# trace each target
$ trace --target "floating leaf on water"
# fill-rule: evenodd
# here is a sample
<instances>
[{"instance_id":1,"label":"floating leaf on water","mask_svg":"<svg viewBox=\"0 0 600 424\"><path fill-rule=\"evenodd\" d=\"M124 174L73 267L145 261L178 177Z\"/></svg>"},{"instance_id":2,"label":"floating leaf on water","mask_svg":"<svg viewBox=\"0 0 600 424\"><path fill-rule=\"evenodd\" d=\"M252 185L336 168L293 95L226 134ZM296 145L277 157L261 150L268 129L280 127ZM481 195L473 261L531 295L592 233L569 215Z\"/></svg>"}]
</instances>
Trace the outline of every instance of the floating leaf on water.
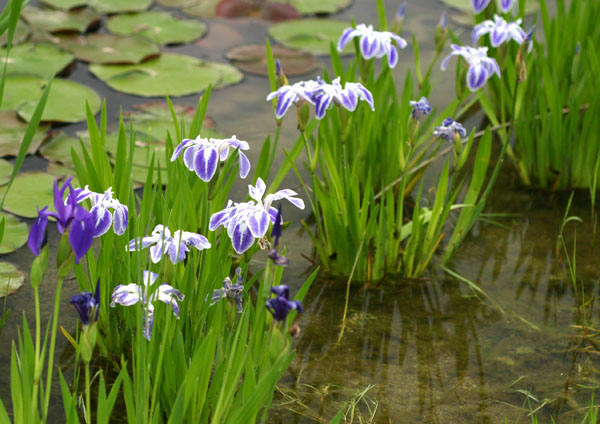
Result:
<instances>
[{"instance_id":1,"label":"floating leaf on water","mask_svg":"<svg viewBox=\"0 0 600 424\"><path fill-rule=\"evenodd\" d=\"M52 133L49 138L41 147L39 153L50 162L63 164L68 167L74 167L71 155L71 149L74 149L81 158L81 144L78 138L73 137L61 131Z\"/></svg>"},{"instance_id":2,"label":"floating leaf on water","mask_svg":"<svg viewBox=\"0 0 600 424\"><path fill-rule=\"evenodd\" d=\"M255 44L248 44L235 47L227 51L225 55L229 59L238 67L247 72L264 76L268 75L267 67L266 50L265 45ZM316 69L319 64L315 57L308 53L294 49L278 46L272 46L273 56L279 60L286 75L291 76L299 75L310 72Z\"/></svg>"},{"instance_id":3,"label":"floating leaf on water","mask_svg":"<svg viewBox=\"0 0 600 424\"><path fill-rule=\"evenodd\" d=\"M178 8L187 7L188 5L192 5L198 2L197 0L157 0L157 4L158 3L163 6L171 8Z\"/></svg>"},{"instance_id":4,"label":"floating leaf on water","mask_svg":"<svg viewBox=\"0 0 600 424\"><path fill-rule=\"evenodd\" d=\"M101 104L100 98L94 90L82 84L72 81L59 78L55 78L52 83L45 107L42 116L41 121L63 122L68 123L78 122L86 119L86 101L93 114L99 111ZM23 103L19 106L18 111L19 116L29 122L38 102L38 99L41 95L41 90L37 98Z\"/></svg>"},{"instance_id":5,"label":"floating leaf on water","mask_svg":"<svg viewBox=\"0 0 600 424\"><path fill-rule=\"evenodd\" d=\"M16 292L19 288L23 285L25 277L23 272L18 269L14 264L4 261L0 261L0 297L5 297Z\"/></svg>"},{"instance_id":6,"label":"floating leaf on water","mask_svg":"<svg viewBox=\"0 0 600 424\"><path fill-rule=\"evenodd\" d=\"M112 34L91 34L87 36L60 36L59 46L71 52L80 60L96 64L136 64L148 58L156 56L160 54L160 47L153 41L143 37L137 36L127 36Z\"/></svg>"},{"instance_id":7,"label":"floating leaf on water","mask_svg":"<svg viewBox=\"0 0 600 424\"><path fill-rule=\"evenodd\" d=\"M16 110L24 103L39 98L48 80L32 75L8 75L6 78L5 89L0 110Z\"/></svg>"},{"instance_id":8,"label":"floating leaf on water","mask_svg":"<svg viewBox=\"0 0 600 424\"><path fill-rule=\"evenodd\" d=\"M22 19L20 19L17 24L14 36L13 37L13 46L14 46L23 42L27 39L31 31L30 26ZM7 42L7 31L0 35L0 46L5 46Z\"/></svg>"},{"instance_id":9,"label":"floating leaf on water","mask_svg":"<svg viewBox=\"0 0 600 424\"><path fill-rule=\"evenodd\" d=\"M84 33L93 25L99 24L102 17L90 9L84 8L67 11L63 10L58 10L42 9L35 7L29 6L22 10L22 17L34 28L53 33L56 32L77 32Z\"/></svg>"},{"instance_id":10,"label":"floating leaf on water","mask_svg":"<svg viewBox=\"0 0 600 424\"><path fill-rule=\"evenodd\" d=\"M113 13L136 12L140 12L149 9L153 2L153 0L89 0L89 6L93 7L97 11L101 13Z\"/></svg>"},{"instance_id":11,"label":"floating leaf on water","mask_svg":"<svg viewBox=\"0 0 600 424\"><path fill-rule=\"evenodd\" d=\"M331 41L336 45L344 29L350 26L348 22L344 21L324 19L300 19L283 22L276 24L270 27L268 31L269 35L282 44L289 47L315 54L321 55L329 53ZM349 43L343 53L351 53L354 47L352 43Z\"/></svg>"},{"instance_id":12,"label":"floating leaf on water","mask_svg":"<svg viewBox=\"0 0 600 424\"><path fill-rule=\"evenodd\" d=\"M4 111L0 113L0 156L17 156L23 138L27 129L27 124L20 119L15 111ZM47 124L41 124L37 129L28 152L30 154L34 154L46 137L46 133L51 126ZM4 184L4 169L1 174L2 184Z\"/></svg>"},{"instance_id":13,"label":"floating leaf on water","mask_svg":"<svg viewBox=\"0 0 600 424\"><path fill-rule=\"evenodd\" d=\"M88 3L88 0L41 0L42 3L50 6L54 8L54 9L69 10L73 8L84 6Z\"/></svg>"},{"instance_id":14,"label":"floating leaf on water","mask_svg":"<svg viewBox=\"0 0 600 424\"><path fill-rule=\"evenodd\" d=\"M204 61L191 56L171 53L165 53L159 57L137 65L90 65L89 69L95 76L104 81L112 88L118 91L146 97L171 95L172 96L181 96L200 92L204 90L211 84L215 87L220 87L241 81L244 77L238 70L228 64Z\"/></svg>"},{"instance_id":15,"label":"floating leaf on water","mask_svg":"<svg viewBox=\"0 0 600 424\"><path fill-rule=\"evenodd\" d=\"M216 16L223 17L259 17L266 20L273 21L283 21L291 19L298 19L301 15L295 7L289 4L285 3L264 1L260 2L249 2L245 0L221 0L215 9Z\"/></svg>"},{"instance_id":16,"label":"floating leaf on water","mask_svg":"<svg viewBox=\"0 0 600 424\"><path fill-rule=\"evenodd\" d=\"M5 226L3 236L0 245L0 254L5 254L13 252L17 249L25 245L28 237L29 230L27 225L19 220L14 216L10 214L0 213L0 218L4 216L5 222Z\"/></svg>"},{"instance_id":17,"label":"floating leaf on water","mask_svg":"<svg viewBox=\"0 0 600 424\"><path fill-rule=\"evenodd\" d=\"M300 13L305 15L310 14L330 14L335 13L351 4L352 0L290 0L290 2Z\"/></svg>"},{"instance_id":18,"label":"floating leaf on water","mask_svg":"<svg viewBox=\"0 0 600 424\"><path fill-rule=\"evenodd\" d=\"M120 15L110 18L107 23L107 27L111 32L122 35L138 35L152 40L162 45L178 43L185 43L193 41L206 34L207 25L200 21L188 19L184 20L176 18L167 12L150 11L141 13Z\"/></svg>"},{"instance_id":19,"label":"floating leaf on water","mask_svg":"<svg viewBox=\"0 0 600 424\"><path fill-rule=\"evenodd\" d=\"M216 16L216 8L220 1L221 0L194 0L187 3L183 6L182 12L195 16L210 18Z\"/></svg>"},{"instance_id":20,"label":"floating leaf on water","mask_svg":"<svg viewBox=\"0 0 600 424\"><path fill-rule=\"evenodd\" d=\"M45 78L58 74L66 68L74 59L73 55L49 43L24 43L11 48L7 69L8 74L30 74ZM0 49L0 65L6 61L6 49Z\"/></svg>"},{"instance_id":21,"label":"floating leaf on water","mask_svg":"<svg viewBox=\"0 0 600 424\"><path fill-rule=\"evenodd\" d=\"M37 217L37 207L41 208L45 206L53 204L53 184L56 177L50 174L41 172L26 173L18 174L13 183L6 197L4 205L4 210L22 217L33 218ZM0 188L0 196L4 195L5 188Z\"/></svg>"},{"instance_id":22,"label":"floating leaf on water","mask_svg":"<svg viewBox=\"0 0 600 424\"><path fill-rule=\"evenodd\" d=\"M3 159L0 159L0 185L4 185L7 184L10 179L14 166L10 162Z\"/></svg>"}]
</instances>

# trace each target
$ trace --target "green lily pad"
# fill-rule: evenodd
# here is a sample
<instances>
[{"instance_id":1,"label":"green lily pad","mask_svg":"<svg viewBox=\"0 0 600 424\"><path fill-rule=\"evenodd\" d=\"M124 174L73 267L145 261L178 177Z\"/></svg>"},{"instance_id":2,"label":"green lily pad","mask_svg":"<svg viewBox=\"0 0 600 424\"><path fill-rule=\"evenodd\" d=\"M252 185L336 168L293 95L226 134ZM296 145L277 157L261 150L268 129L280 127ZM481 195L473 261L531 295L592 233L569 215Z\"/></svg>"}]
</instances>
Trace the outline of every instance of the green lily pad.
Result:
<instances>
[{"instance_id":1,"label":"green lily pad","mask_svg":"<svg viewBox=\"0 0 600 424\"><path fill-rule=\"evenodd\" d=\"M160 54L160 47L154 42L146 38L138 36L125 36L113 34L91 34L87 36L67 36L60 37L59 45L66 50L70 51L80 60L96 64L136 64L146 59Z\"/></svg>"},{"instance_id":2,"label":"green lily pad","mask_svg":"<svg viewBox=\"0 0 600 424\"><path fill-rule=\"evenodd\" d=\"M18 269L14 264L8 262L0 261L0 297L4 297L14 293L23 285L25 277L23 272Z\"/></svg>"},{"instance_id":3,"label":"green lily pad","mask_svg":"<svg viewBox=\"0 0 600 424\"><path fill-rule=\"evenodd\" d=\"M24 43L11 48L8 60L8 74L30 74L45 78L48 78L59 73L67 67L74 59L73 55L60 49L54 45L49 43ZM0 49L0 67L6 60L6 49Z\"/></svg>"},{"instance_id":4,"label":"green lily pad","mask_svg":"<svg viewBox=\"0 0 600 424\"><path fill-rule=\"evenodd\" d=\"M41 119L43 121L63 122L67 123L78 122L86 119L86 101L92 112L95 113L99 111L101 104L100 98L94 90L82 84L72 81L59 78L54 78ZM37 97L36 99L25 102L19 106L18 111L19 116L27 121L30 120L38 101Z\"/></svg>"},{"instance_id":5,"label":"green lily pad","mask_svg":"<svg viewBox=\"0 0 600 424\"><path fill-rule=\"evenodd\" d=\"M56 32L77 32L84 33L91 25L99 23L101 19L100 15L87 8L76 9L69 11L59 10L41 9L29 6L23 10L22 15L32 27L53 33Z\"/></svg>"},{"instance_id":6,"label":"green lily pad","mask_svg":"<svg viewBox=\"0 0 600 424\"><path fill-rule=\"evenodd\" d=\"M11 253L25 244L27 240L29 231L28 226L24 223L18 220L15 216L8 214L0 214L1 216L5 218L5 226L0 248L0 254L4 254Z\"/></svg>"},{"instance_id":7,"label":"green lily pad","mask_svg":"<svg viewBox=\"0 0 600 424\"><path fill-rule=\"evenodd\" d=\"M171 8L182 8L197 3L197 0L157 0L157 3L163 6Z\"/></svg>"},{"instance_id":8,"label":"green lily pad","mask_svg":"<svg viewBox=\"0 0 600 424\"><path fill-rule=\"evenodd\" d=\"M0 159L0 185L4 185L8 183L12 174L14 166L10 162L3 159Z\"/></svg>"},{"instance_id":9,"label":"green lily pad","mask_svg":"<svg viewBox=\"0 0 600 424\"><path fill-rule=\"evenodd\" d=\"M28 124L19 119L15 111L4 111L0 113L0 156L16 156L18 152ZM51 126L48 124L41 124L37 129L27 153L34 154L46 137L46 133ZM3 165L0 174L0 179L4 182L5 168Z\"/></svg>"},{"instance_id":10,"label":"green lily pad","mask_svg":"<svg viewBox=\"0 0 600 424\"><path fill-rule=\"evenodd\" d=\"M330 44L332 41L336 45L344 29L349 27L348 22L344 21L324 19L300 19L282 22L271 26L268 31L269 35L277 41L285 46L308 52L313 54L322 55L329 54ZM354 47L350 42L343 53L351 53Z\"/></svg>"},{"instance_id":11,"label":"green lily pad","mask_svg":"<svg viewBox=\"0 0 600 424\"><path fill-rule=\"evenodd\" d=\"M331 14L335 13L351 4L352 0L290 0L290 4L294 6L301 14Z\"/></svg>"},{"instance_id":12,"label":"green lily pad","mask_svg":"<svg viewBox=\"0 0 600 424\"><path fill-rule=\"evenodd\" d=\"M41 172L33 172L29 173L24 173L17 175L6 197L4 205L4 210L22 217L33 218L37 217L37 208L42 208L45 206L53 204L53 184L56 176ZM5 189L1 191L0 195L4 195Z\"/></svg>"},{"instance_id":13,"label":"green lily pad","mask_svg":"<svg viewBox=\"0 0 600 424\"><path fill-rule=\"evenodd\" d=\"M135 14L118 15L109 19L107 23L107 28L114 33L124 35L139 35L152 40L163 45L167 44L184 43L193 41L199 38L205 34L207 29L206 24L197 20L184 20L178 19L166 12L149 11Z\"/></svg>"},{"instance_id":14,"label":"green lily pad","mask_svg":"<svg viewBox=\"0 0 600 424\"><path fill-rule=\"evenodd\" d=\"M47 159L52 163L59 163L69 167L74 167L71 155L71 150L72 148L81 156L82 151L80 142L77 138L70 136L62 131L58 131L50 136L50 137L41 147L39 152L43 157Z\"/></svg>"},{"instance_id":15,"label":"green lily pad","mask_svg":"<svg viewBox=\"0 0 600 424\"><path fill-rule=\"evenodd\" d=\"M17 24L14 36L13 37L13 46L14 46L23 42L28 38L31 31L30 26L22 19L20 19ZM7 43L7 32L4 32L0 37L0 46L5 46Z\"/></svg>"},{"instance_id":16,"label":"green lily pad","mask_svg":"<svg viewBox=\"0 0 600 424\"><path fill-rule=\"evenodd\" d=\"M75 169L55 162L50 162L47 167L46 172L56 177L55 178L63 180L69 177L75 177L76 173Z\"/></svg>"},{"instance_id":17,"label":"green lily pad","mask_svg":"<svg viewBox=\"0 0 600 424\"><path fill-rule=\"evenodd\" d=\"M87 4L88 0L41 0L41 2L54 8L54 9L69 10L73 8L84 6Z\"/></svg>"},{"instance_id":18,"label":"green lily pad","mask_svg":"<svg viewBox=\"0 0 600 424\"><path fill-rule=\"evenodd\" d=\"M146 97L157 96L181 96L200 92L204 90L211 84L215 87L220 87L241 81L244 77L238 70L228 64L204 61L191 56L169 53L165 53L159 57L137 65L90 65L89 69L95 76L104 81L112 88L118 91Z\"/></svg>"},{"instance_id":19,"label":"green lily pad","mask_svg":"<svg viewBox=\"0 0 600 424\"><path fill-rule=\"evenodd\" d=\"M226 52L226 57L231 60L234 65L247 72L263 76L268 76L266 52L266 46L261 44L249 44L234 47ZM300 75L315 70L319 64L315 57L308 53L289 48L278 46L272 46L273 56L280 61L282 67L286 75L291 76Z\"/></svg>"},{"instance_id":20,"label":"green lily pad","mask_svg":"<svg viewBox=\"0 0 600 424\"><path fill-rule=\"evenodd\" d=\"M31 100L38 99L41 95L43 89L47 83L47 80L33 75L8 75L6 78L5 89L0 110L17 110L22 104Z\"/></svg>"},{"instance_id":21,"label":"green lily pad","mask_svg":"<svg viewBox=\"0 0 600 424\"><path fill-rule=\"evenodd\" d=\"M220 1L221 0L193 0L180 7L183 7L182 12L195 16L210 18L216 16L216 8Z\"/></svg>"},{"instance_id":22,"label":"green lily pad","mask_svg":"<svg viewBox=\"0 0 600 424\"><path fill-rule=\"evenodd\" d=\"M115 13L136 12L140 12L149 9L153 2L153 0L90 0L88 4L100 13Z\"/></svg>"}]
</instances>

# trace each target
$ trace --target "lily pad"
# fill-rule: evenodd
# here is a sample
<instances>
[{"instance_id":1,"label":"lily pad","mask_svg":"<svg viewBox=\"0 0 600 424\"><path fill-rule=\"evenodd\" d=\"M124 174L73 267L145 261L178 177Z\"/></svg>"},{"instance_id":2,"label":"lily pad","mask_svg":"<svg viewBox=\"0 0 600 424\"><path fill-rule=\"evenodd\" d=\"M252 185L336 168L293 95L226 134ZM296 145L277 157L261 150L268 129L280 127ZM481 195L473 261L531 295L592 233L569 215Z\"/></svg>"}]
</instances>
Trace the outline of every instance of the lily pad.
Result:
<instances>
[{"instance_id":1,"label":"lily pad","mask_svg":"<svg viewBox=\"0 0 600 424\"><path fill-rule=\"evenodd\" d=\"M25 277L23 272L18 269L14 264L4 261L0 261L0 297L4 297L14 293L23 285Z\"/></svg>"},{"instance_id":2,"label":"lily pad","mask_svg":"<svg viewBox=\"0 0 600 424\"><path fill-rule=\"evenodd\" d=\"M29 230L26 224L18 220L15 216L8 214L0 214L0 216L5 217L5 226L0 248L0 254L5 254L13 252L24 245L27 241Z\"/></svg>"},{"instance_id":3,"label":"lily pad","mask_svg":"<svg viewBox=\"0 0 600 424\"><path fill-rule=\"evenodd\" d=\"M351 4L352 0L290 0L290 3L302 14L331 14L335 13Z\"/></svg>"},{"instance_id":4,"label":"lily pad","mask_svg":"<svg viewBox=\"0 0 600 424\"><path fill-rule=\"evenodd\" d=\"M19 119L15 111L4 111L0 113L0 156L16 156L18 152L28 124ZM46 137L46 133L51 126L48 124L41 124L37 129L27 153L34 154ZM0 177L4 184L5 167L3 165L0 173Z\"/></svg>"},{"instance_id":5,"label":"lily pad","mask_svg":"<svg viewBox=\"0 0 600 424\"><path fill-rule=\"evenodd\" d=\"M73 148L81 156L81 144L79 139L68 135L62 131L58 131L51 135L49 139L41 146L39 154L53 163L59 163L69 167L74 167L74 166L71 156L71 149Z\"/></svg>"},{"instance_id":6,"label":"lily pad","mask_svg":"<svg viewBox=\"0 0 600 424\"><path fill-rule=\"evenodd\" d=\"M216 15L216 8L220 1L221 0L193 0L180 7L183 7L182 11L185 13L190 15L208 18L215 17Z\"/></svg>"},{"instance_id":7,"label":"lily pad","mask_svg":"<svg viewBox=\"0 0 600 424\"><path fill-rule=\"evenodd\" d=\"M138 36L127 36L112 34L91 34L87 36L74 36L60 37L59 46L71 52L80 60L96 64L136 64L146 59L156 56L160 54L160 47L154 42L146 38Z\"/></svg>"},{"instance_id":8,"label":"lily pad","mask_svg":"<svg viewBox=\"0 0 600 424\"><path fill-rule=\"evenodd\" d=\"M54 9L69 10L73 8L84 6L87 4L88 0L41 0L41 2L54 8Z\"/></svg>"},{"instance_id":9,"label":"lily pad","mask_svg":"<svg viewBox=\"0 0 600 424\"><path fill-rule=\"evenodd\" d=\"M13 37L13 46L14 46L23 42L26 40L31 32L30 26L22 19L20 19L17 24L14 36ZM0 37L0 46L5 46L7 43L7 32L4 32Z\"/></svg>"},{"instance_id":10,"label":"lily pad","mask_svg":"<svg viewBox=\"0 0 600 424\"><path fill-rule=\"evenodd\" d=\"M53 204L53 183L56 177L48 173L38 172L32 172L30 173L24 173L17 175L6 197L4 205L4 210L22 217L33 218L37 217L37 207L41 208L45 206ZM5 189L0 191L0 195L4 195Z\"/></svg>"},{"instance_id":11,"label":"lily pad","mask_svg":"<svg viewBox=\"0 0 600 424\"><path fill-rule=\"evenodd\" d=\"M259 17L266 20L275 21L283 21L291 19L297 19L302 17L295 7L287 3L267 1L255 2L249 2L245 0L221 0L215 10L216 16L223 17Z\"/></svg>"},{"instance_id":12,"label":"lily pad","mask_svg":"<svg viewBox=\"0 0 600 424\"><path fill-rule=\"evenodd\" d=\"M43 121L63 122L67 123L78 122L86 119L86 101L93 113L99 112L101 104L100 98L94 90L82 84L72 81L59 78L54 78L41 119ZM19 106L18 111L19 116L27 121L30 120L38 101L37 97L36 99L28 101ZM41 90L39 96L41 96Z\"/></svg>"},{"instance_id":13,"label":"lily pad","mask_svg":"<svg viewBox=\"0 0 600 424\"><path fill-rule=\"evenodd\" d=\"M100 13L115 13L136 12L140 12L149 9L153 2L153 0L90 0L88 4Z\"/></svg>"},{"instance_id":14,"label":"lily pad","mask_svg":"<svg viewBox=\"0 0 600 424\"><path fill-rule=\"evenodd\" d=\"M54 45L49 43L24 43L11 48L8 60L8 74L30 74L45 78L48 78L59 73L67 67L74 59L73 55L60 49ZM6 61L6 49L0 49L0 66Z\"/></svg>"},{"instance_id":15,"label":"lily pad","mask_svg":"<svg viewBox=\"0 0 600 424\"><path fill-rule=\"evenodd\" d=\"M135 34L152 40L163 45L167 44L184 43L193 41L199 38L205 34L207 29L206 24L197 20L184 20L178 19L166 12L149 11L140 13L120 15L110 18L107 23L107 28L114 33L124 35L130 35Z\"/></svg>"},{"instance_id":16,"label":"lily pad","mask_svg":"<svg viewBox=\"0 0 600 424\"><path fill-rule=\"evenodd\" d=\"M232 63L244 71L263 76L268 76L266 53L266 49L265 45L255 44L248 44L235 47L226 52L226 57L232 61ZM304 74L315 70L319 64L315 57L308 53L289 48L277 46L272 47L274 57L279 60L286 75L291 76Z\"/></svg>"},{"instance_id":17,"label":"lily pad","mask_svg":"<svg viewBox=\"0 0 600 424\"><path fill-rule=\"evenodd\" d=\"M157 96L181 96L200 92L204 90L211 84L215 87L220 87L241 81L244 77L238 70L227 64L205 61L190 56L171 53L165 53L159 57L137 65L90 65L89 69L95 76L104 81L112 88L118 91L146 97Z\"/></svg>"},{"instance_id":18,"label":"lily pad","mask_svg":"<svg viewBox=\"0 0 600 424\"><path fill-rule=\"evenodd\" d=\"M3 159L0 159L0 185L3 185L8 183L12 174L14 166L10 162Z\"/></svg>"},{"instance_id":19,"label":"lily pad","mask_svg":"<svg viewBox=\"0 0 600 424\"><path fill-rule=\"evenodd\" d=\"M344 21L324 19L300 19L282 22L271 26L268 31L269 35L277 41L285 46L308 52L313 54L322 55L328 54L332 42L336 45L344 29L349 27L348 22ZM350 42L343 53L351 53L354 47Z\"/></svg>"},{"instance_id":20,"label":"lily pad","mask_svg":"<svg viewBox=\"0 0 600 424\"><path fill-rule=\"evenodd\" d=\"M84 33L93 25L99 23L101 19L100 15L87 8L76 9L69 11L44 9L28 6L23 10L22 14L24 18L32 27L53 33L56 32L77 32Z\"/></svg>"},{"instance_id":21,"label":"lily pad","mask_svg":"<svg viewBox=\"0 0 600 424\"><path fill-rule=\"evenodd\" d=\"M157 0L157 3L163 6L171 8L178 8L187 7L188 5L192 5L198 1L196 0Z\"/></svg>"}]
</instances>

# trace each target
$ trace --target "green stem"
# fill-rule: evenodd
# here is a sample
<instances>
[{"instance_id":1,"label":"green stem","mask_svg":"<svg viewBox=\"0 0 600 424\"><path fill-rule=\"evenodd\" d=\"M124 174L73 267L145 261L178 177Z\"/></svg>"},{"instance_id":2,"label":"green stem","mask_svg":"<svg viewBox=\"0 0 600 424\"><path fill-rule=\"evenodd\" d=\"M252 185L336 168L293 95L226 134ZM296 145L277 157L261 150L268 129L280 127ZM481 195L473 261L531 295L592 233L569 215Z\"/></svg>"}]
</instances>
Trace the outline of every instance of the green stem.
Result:
<instances>
[{"instance_id":1,"label":"green stem","mask_svg":"<svg viewBox=\"0 0 600 424\"><path fill-rule=\"evenodd\" d=\"M91 409L90 386L90 379L89 362L85 361L85 403L86 407L85 416L86 423L91 424Z\"/></svg>"},{"instance_id":2,"label":"green stem","mask_svg":"<svg viewBox=\"0 0 600 424\"><path fill-rule=\"evenodd\" d=\"M43 369L43 361L40 356L41 342L41 325L40 310L39 291L38 287L34 287L35 316L36 321L35 324L35 332L36 336L35 345L35 354L34 377L32 399L32 405L37 411L37 406L39 405L38 396L39 387L41 374ZM38 415L37 414L34 410L34 415Z\"/></svg>"},{"instance_id":3,"label":"green stem","mask_svg":"<svg viewBox=\"0 0 600 424\"><path fill-rule=\"evenodd\" d=\"M49 405L52 379L53 375L53 366L55 346L58 323L58 317L60 306L61 294L63 282L63 278L59 278L57 284L54 308L50 342L49 357L47 371L47 375L43 415L45 418Z\"/></svg>"}]
</instances>

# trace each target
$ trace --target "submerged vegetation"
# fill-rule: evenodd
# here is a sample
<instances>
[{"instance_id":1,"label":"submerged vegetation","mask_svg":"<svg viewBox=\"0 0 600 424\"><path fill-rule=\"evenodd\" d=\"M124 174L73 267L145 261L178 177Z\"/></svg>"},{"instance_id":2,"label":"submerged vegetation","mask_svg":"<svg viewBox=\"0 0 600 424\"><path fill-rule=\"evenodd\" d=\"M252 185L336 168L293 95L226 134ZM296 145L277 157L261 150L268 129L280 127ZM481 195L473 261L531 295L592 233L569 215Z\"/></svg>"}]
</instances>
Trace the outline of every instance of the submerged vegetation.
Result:
<instances>
[{"instance_id":1,"label":"submerged vegetation","mask_svg":"<svg viewBox=\"0 0 600 424\"><path fill-rule=\"evenodd\" d=\"M276 132L257 149L243 135L223 137L206 114L212 89L240 82L244 74L232 66L168 51L165 45L197 40L208 28L194 19L178 20L167 12L146 11L154 2L145 0L131 2L47 0L45 10L11 0L0 15L0 34L5 33L0 98L0 146L16 160L0 168L6 187L0 203L7 211L34 219L29 232L11 214L0 218L0 239L5 253L26 245L35 256L28 277L33 294L33 320L26 313L10 351L10 399L0 399L0 422L31 423L48 422L55 391L59 389L66 423L112 422L119 411L127 422L266 422L279 383L295 356L294 338L301 332L294 320L318 274L346 281L341 328L331 354L352 328L348 307L352 280L378 285L404 278L403 293L435 318L425 326L405 309L398 313L418 350L418 406L423 411L433 382L442 374L432 356L435 340L443 340L448 310L455 319L453 342L461 345L479 337L473 324L478 315L495 314L536 329L536 325L498 305L480 286L452 270L452 261L484 214L505 157L509 157L523 183L555 191L583 187L589 189L593 211L600 167L598 135L598 28L593 18L600 14L598 2L556 0L556 15L551 14L546 0L539 0L544 41L536 41L535 24L526 30L526 0L471 1L476 23L467 44L451 30L445 14L431 32L432 58L425 67L416 37L404 39L404 5L389 22L382 0L375 1L380 24L300 19L301 14L334 13L348 4L346 0L280 3L267 1L160 1L165 7L180 7L189 15L229 17L250 15L281 22L268 29L272 37L289 48L237 49L233 60L259 63L241 68L270 77L264 98L272 103ZM53 75L64 72L75 58L89 64L88 71L114 90L143 97L204 93L195 108L151 103L119 116L118 126L109 129L107 108L93 89ZM556 261L566 260L578 331L569 353L597 355L593 294L578 280L575 236L570 250L566 225L582 219L568 216L573 197L569 199L558 236ZM284 231L286 213L307 208L312 217L300 223L314 245L313 266L298 291L285 284L284 270L295 242ZM18 174L27 154L38 150L49 122L87 122L87 133L53 133L39 151L52 162L54 174ZM330 416L332 422L374 420L380 408L370 384ZM285 68L308 56L294 47L316 54L328 54L332 65L315 78L289 83ZM64 282L73 277L81 291L70 298L81 322L76 329L60 326ZM455 97L441 109L429 103L436 90L453 91L438 81L457 56ZM75 351L73 377L56 368L57 337L64 337ZM25 280L24 273L2 262L0 297L15 291ZM525 395L533 423L539 410L552 401L540 401L516 381L507 386L514 394ZM41 310L41 287L55 286L52 317L44 330ZM281 148L283 120L293 120L299 132L289 151ZM450 302L439 302L440 285L432 279L441 270L455 279L442 287ZM85 33L101 23L101 13L125 13L108 19L107 28L115 34ZM401 73L398 66L410 43L414 54L414 69ZM456 351L456 373L462 384L469 359ZM597 409L592 398L582 422L596 422ZM485 114L483 125L471 128L475 108ZM590 389L567 379L565 391ZM301 189L279 187L295 177ZM47 242L55 221L59 242ZM9 309L0 317L0 330L9 315ZM507 366L512 361L503 357L494 363ZM315 25L323 24L322 34L313 34Z\"/></svg>"}]
</instances>

